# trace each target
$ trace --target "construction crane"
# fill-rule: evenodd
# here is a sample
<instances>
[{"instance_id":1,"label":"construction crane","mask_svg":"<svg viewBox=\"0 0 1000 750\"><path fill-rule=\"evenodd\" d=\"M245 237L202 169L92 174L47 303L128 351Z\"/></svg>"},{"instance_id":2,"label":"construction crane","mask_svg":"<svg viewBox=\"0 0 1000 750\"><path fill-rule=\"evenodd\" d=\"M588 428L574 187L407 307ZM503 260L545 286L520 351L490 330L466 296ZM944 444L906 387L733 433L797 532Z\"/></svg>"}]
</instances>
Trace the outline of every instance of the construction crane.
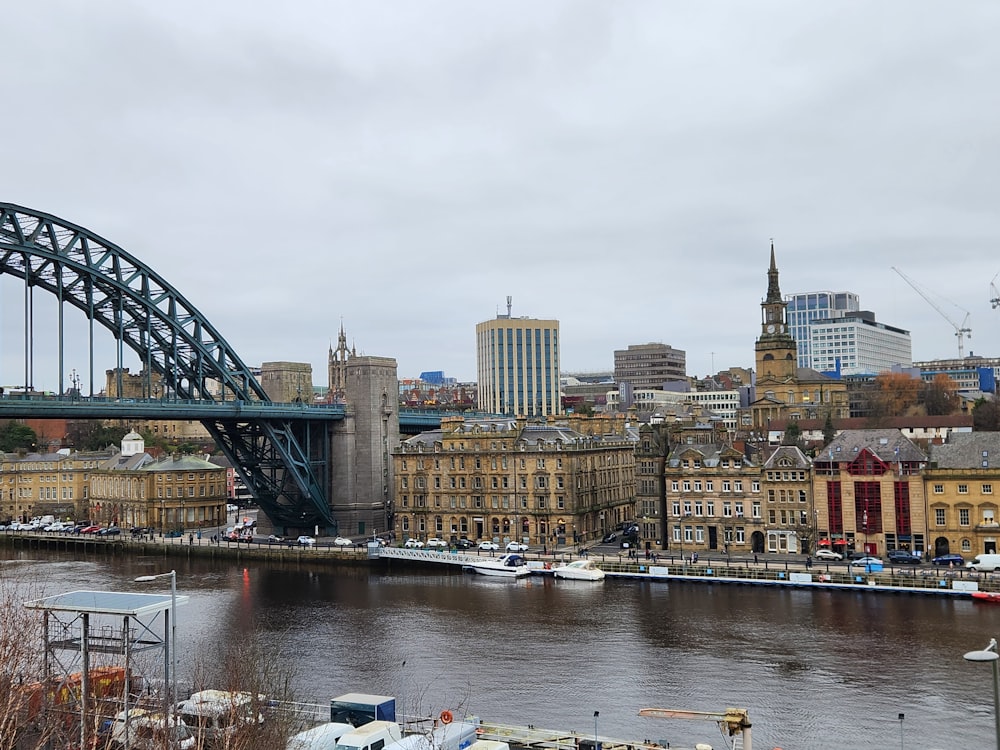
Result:
<instances>
[{"instance_id":1,"label":"construction crane","mask_svg":"<svg viewBox=\"0 0 1000 750\"><path fill-rule=\"evenodd\" d=\"M690 719L716 721L731 737L739 733L743 750L752 750L751 725L747 709L735 708L727 708L721 712L709 712L656 708L644 708L639 711L639 716L656 718L673 719Z\"/></svg>"},{"instance_id":2,"label":"construction crane","mask_svg":"<svg viewBox=\"0 0 1000 750\"><path fill-rule=\"evenodd\" d=\"M993 309L1000 307L1000 293L995 282L1000 273L998 273L992 278L990 285L990 296L991 294L990 302Z\"/></svg>"},{"instance_id":3,"label":"construction crane","mask_svg":"<svg viewBox=\"0 0 1000 750\"><path fill-rule=\"evenodd\" d=\"M934 301L918 284L907 276L897 268L893 267L891 268L902 278L922 297L955 329L955 333L958 343L958 347L959 359L964 358L964 349L963 338L971 338L971 330L968 326L970 314L964 310L965 316L961 325L954 322Z\"/></svg>"}]
</instances>

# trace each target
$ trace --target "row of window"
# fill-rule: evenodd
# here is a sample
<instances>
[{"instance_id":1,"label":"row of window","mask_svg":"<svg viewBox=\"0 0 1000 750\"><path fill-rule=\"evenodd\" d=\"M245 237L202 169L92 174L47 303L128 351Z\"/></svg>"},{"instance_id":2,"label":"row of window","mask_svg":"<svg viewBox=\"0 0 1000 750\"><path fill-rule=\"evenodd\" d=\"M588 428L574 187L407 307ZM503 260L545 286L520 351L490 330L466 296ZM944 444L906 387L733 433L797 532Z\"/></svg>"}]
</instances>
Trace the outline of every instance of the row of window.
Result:
<instances>
[{"instance_id":1,"label":"row of window","mask_svg":"<svg viewBox=\"0 0 1000 750\"><path fill-rule=\"evenodd\" d=\"M684 480L680 482L674 479L671 483L671 491L676 492L680 491L691 492L693 486L693 491L698 492L713 492L715 485L714 480L705 480L703 485L703 480ZM735 492L739 493L743 492L743 480L721 480L721 492ZM760 484L759 480L752 480L751 485L751 493L760 493Z\"/></svg>"},{"instance_id":2,"label":"row of window","mask_svg":"<svg viewBox=\"0 0 1000 750\"><path fill-rule=\"evenodd\" d=\"M458 509L473 508L480 509L485 507L486 498L482 496L446 496L443 503L441 495L435 495L433 499L433 507L437 508L448 507L452 509ZM565 509L565 499L563 495L556 496L553 506L546 495L535 496L532 508L540 510L544 510L553 507L557 509ZM508 495L498 496L489 496L490 503L489 507L493 509L504 509L515 507ZM413 495L413 507L419 508L428 507L426 495ZM529 498L526 494L517 498L515 502L520 509L529 510ZM400 498L400 507L410 507L410 497L403 494Z\"/></svg>"},{"instance_id":3,"label":"row of window","mask_svg":"<svg viewBox=\"0 0 1000 750\"><path fill-rule=\"evenodd\" d=\"M554 478L554 483L548 475L534 476L532 484L534 489L548 489L553 486L560 490L565 488L565 478L561 475ZM447 483L449 489L467 489L467 477L461 477L446 477ZM510 489L509 477L503 477L490 477L490 484L492 489ZM484 489L483 477L472 477L471 488L476 489ZM426 489L426 477L419 476L414 478L414 486L418 489ZM518 489L528 489L527 476L521 474L518 478ZM433 480L433 489L439 489L443 487L442 478L435 476ZM401 489L409 489L409 477L403 476L400 480Z\"/></svg>"},{"instance_id":4,"label":"row of window","mask_svg":"<svg viewBox=\"0 0 1000 750\"><path fill-rule=\"evenodd\" d=\"M995 510L991 508L983 508L981 511L981 519L980 523L983 525L997 525L996 521ZM959 526L971 526L971 509L967 508L957 508L959 522ZM946 508L935 508L935 524L940 527L946 526Z\"/></svg>"},{"instance_id":5,"label":"row of window","mask_svg":"<svg viewBox=\"0 0 1000 750\"><path fill-rule=\"evenodd\" d=\"M698 501L684 500L683 504L679 501L672 501L672 514L680 517L683 506L683 516L716 517L716 503L714 500ZM744 517L744 503L740 501L733 502L725 501L721 503L723 517ZM761 505L759 501L754 501L751 505L751 518L761 519Z\"/></svg>"},{"instance_id":6,"label":"row of window","mask_svg":"<svg viewBox=\"0 0 1000 750\"><path fill-rule=\"evenodd\" d=\"M983 483L981 486L981 494L988 495L994 494L992 493L992 483ZM969 485L964 483L959 483L957 486L957 494L969 494ZM944 484L933 484L933 494L944 494Z\"/></svg>"},{"instance_id":7,"label":"row of window","mask_svg":"<svg viewBox=\"0 0 1000 750\"><path fill-rule=\"evenodd\" d=\"M702 526L685 525L685 526L676 525L672 527L672 538L674 543L691 542L704 543L706 535L705 531L706 527ZM745 527L738 526L731 530L726 530L726 534L725 543L746 544Z\"/></svg>"}]
</instances>

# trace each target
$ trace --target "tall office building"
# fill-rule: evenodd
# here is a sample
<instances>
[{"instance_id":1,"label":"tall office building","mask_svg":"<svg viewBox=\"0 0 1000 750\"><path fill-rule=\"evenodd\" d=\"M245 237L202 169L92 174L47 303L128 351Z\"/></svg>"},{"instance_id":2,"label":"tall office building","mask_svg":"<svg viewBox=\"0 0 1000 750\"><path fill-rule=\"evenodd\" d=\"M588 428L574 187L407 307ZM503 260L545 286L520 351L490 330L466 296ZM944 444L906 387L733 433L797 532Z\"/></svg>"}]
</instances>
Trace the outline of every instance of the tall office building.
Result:
<instances>
[{"instance_id":1,"label":"tall office building","mask_svg":"<svg viewBox=\"0 0 1000 750\"><path fill-rule=\"evenodd\" d=\"M510 313L510 297L506 314L476 325L479 408L494 413L514 416L537 417L559 414L561 410L560 397L559 324L557 320L541 320L524 317L514 319Z\"/></svg>"},{"instance_id":2,"label":"tall office building","mask_svg":"<svg viewBox=\"0 0 1000 750\"><path fill-rule=\"evenodd\" d=\"M874 375L891 370L895 366L909 368L912 364L912 342L908 331L877 322L873 313L866 311L845 314L842 318L828 321L816 321L810 325L810 367L823 372L839 371L842 375Z\"/></svg>"},{"instance_id":3,"label":"tall office building","mask_svg":"<svg viewBox=\"0 0 1000 750\"><path fill-rule=\"evenodd\" d=\"M812 350L809 324L819 320L835 320L860 310L859 296L851 292L820 291L816 292L788 295L786 299L786 310L789 332L796 342L798 366L813 368L811 357Z\"/></svg>"},{"instance_id":4,"label":"tall office building","mask_svg":"<svg viewBox=\"0 0 1000 750\"><path fill-rule=\"evenodd\" d=\"M686 351L674 349L670 345L661 343L649 343L629 346L626 350L615 350L614 355L614 376L617 383L627 382L635 389L662 389L668 381L686 381Z\"/></svg>"}]
</instances>

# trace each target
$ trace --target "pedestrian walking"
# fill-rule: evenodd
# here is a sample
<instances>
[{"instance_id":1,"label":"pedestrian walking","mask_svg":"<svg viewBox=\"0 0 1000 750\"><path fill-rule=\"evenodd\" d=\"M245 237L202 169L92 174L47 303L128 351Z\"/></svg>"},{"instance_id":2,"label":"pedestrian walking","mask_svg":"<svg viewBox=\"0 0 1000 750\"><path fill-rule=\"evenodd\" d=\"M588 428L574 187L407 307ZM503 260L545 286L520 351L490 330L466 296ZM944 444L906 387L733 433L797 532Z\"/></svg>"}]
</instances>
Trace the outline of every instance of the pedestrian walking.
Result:
<instances>
[{"instance_id":1,"label":"pedestrian walking","mask_svg":"<svg viewBox=\"0 0 1000 750\"><path fill-rule=\"evenodd\" d=\"M755 553L754 556L754 563L756 564L759 562L757 553Z\"/></svg>"},{"instance_id":2,"label":"pedestrian walking","mask_svg":"<svg viewBox=\"0 0 1000 750\"><path fill-rule=\"evenodd\" d=\"M812 568L812 560L811 556L807 556L806 558L805 565L807 570Z\"/></svg>"}]
</instances>

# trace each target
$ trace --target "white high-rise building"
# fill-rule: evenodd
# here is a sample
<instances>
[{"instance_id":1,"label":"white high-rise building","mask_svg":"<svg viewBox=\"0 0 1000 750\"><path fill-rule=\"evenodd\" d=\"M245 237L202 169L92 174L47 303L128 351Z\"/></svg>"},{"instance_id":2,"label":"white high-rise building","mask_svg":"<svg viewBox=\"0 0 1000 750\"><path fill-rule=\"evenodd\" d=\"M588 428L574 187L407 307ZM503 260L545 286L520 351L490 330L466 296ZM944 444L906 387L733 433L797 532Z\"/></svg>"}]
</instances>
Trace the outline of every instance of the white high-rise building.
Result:
<instances>
[{"instance_id":1,"label":"white high-rise building","mask_svg":"<svg viewBox=\"0 0 1000 750\"><path fill-rule=\"evenodd\" d=\"M798 363L798 367L814 367L811 363L810 323L821 320L835 320L860 310L859 296L851 292L818 291L818 292L795 294L786 296L786 317L789 331L796 342Z\"/></svg>"},{"instance_id":2,"label":"white high-rise building","mask_svg":"<svg viewBox=\"0 0 1000 750\"><path fill-rule=\"evenodd\" d=\"M842 375L878 374L889 370L896 366L907 368L912 366L912 344L909 332L876 321L873 313L865 311L848 314L833 320L820 320L810 324L809 330L811 353L809 367L822 372L830 372L839 369Z\"/></svg>"},{"instance_id":3,"label":"white high-rise building","mask_svg":"<svg viewBox=\"0 0 1000 750\"><path fill-rule=\"evenodd\" d=\"M512 416L539 417L561 413L560 388L559 321L511 317L508 298L508 314L477 324L476 329L479 408L486 411Z\"/></svg>"}]
</instances>

